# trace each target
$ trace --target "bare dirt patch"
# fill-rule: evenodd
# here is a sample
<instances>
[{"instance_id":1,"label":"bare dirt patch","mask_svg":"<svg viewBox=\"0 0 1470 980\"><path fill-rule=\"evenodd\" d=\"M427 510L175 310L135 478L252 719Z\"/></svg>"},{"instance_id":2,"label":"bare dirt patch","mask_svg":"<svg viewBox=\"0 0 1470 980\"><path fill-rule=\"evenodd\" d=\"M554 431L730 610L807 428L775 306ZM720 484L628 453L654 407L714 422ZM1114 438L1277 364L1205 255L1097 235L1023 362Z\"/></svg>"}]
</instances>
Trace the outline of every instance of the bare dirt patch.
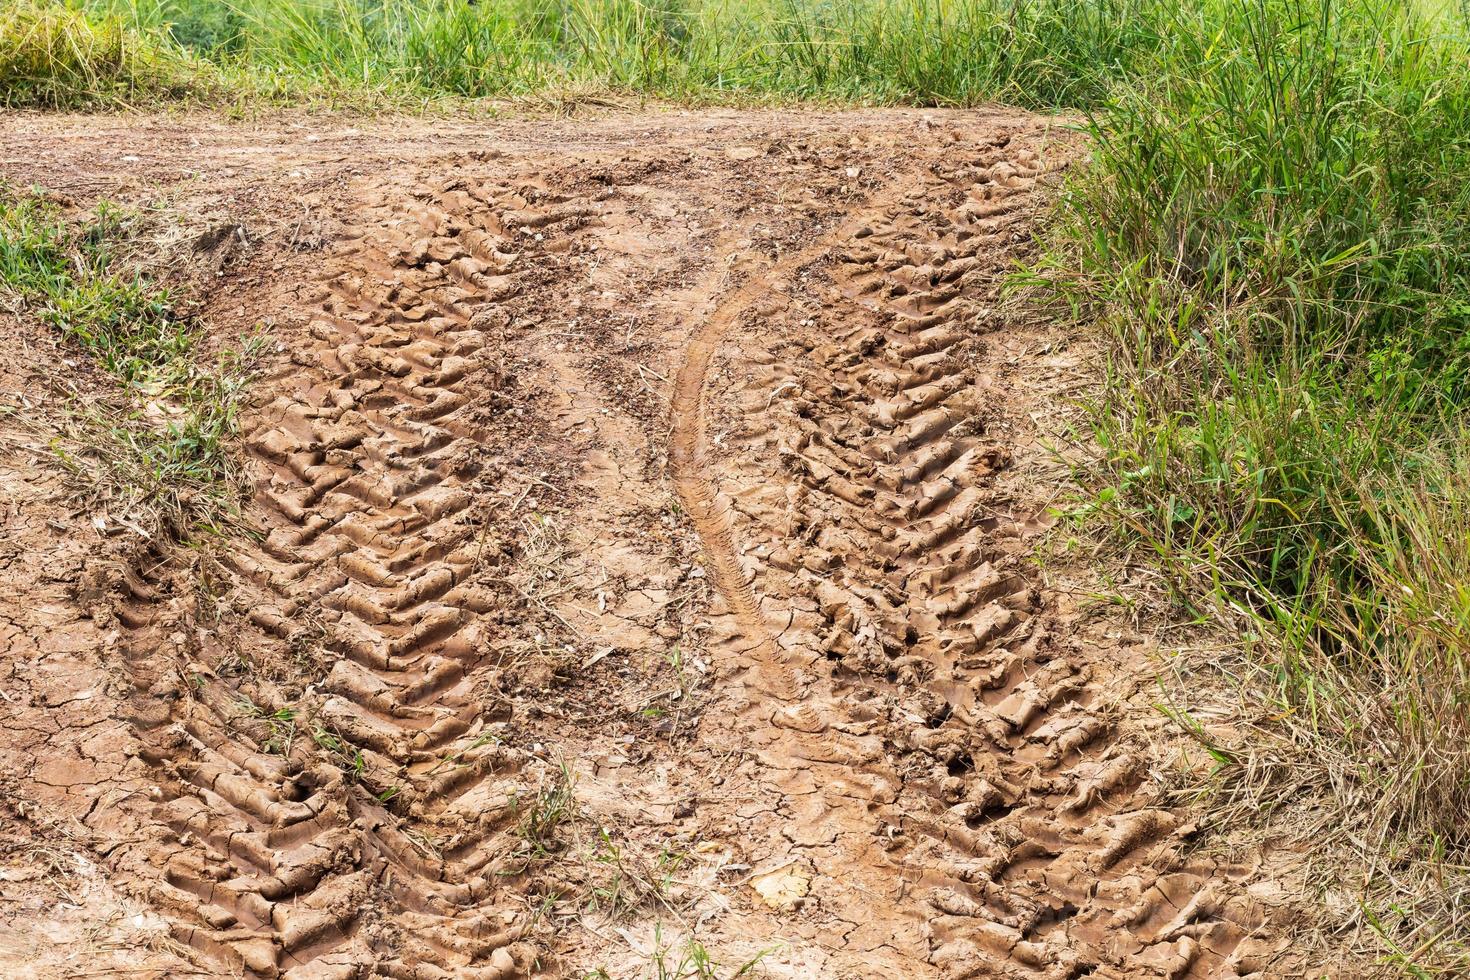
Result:
<instances>
[{"instance_id":1,"label":"bare dirt patch","mask_svg":"<svg viewBox=\"0 0 1470 980\"><path fill-rule=\"evenodd\" d=\"M476 123L9 118L1 173L87 203L101 195L179 212L190 280L220 336L269 321L279 349L252 393L241 440L253 487L238 533L186 547L127 534L71 504L34 425L64 408L47 376L63 353L13 317L7 332L41 354L6 366L4 583L20 597L5 620L6 916L0 954L24 962L11 933L53 934L70 909L91 909L93 962L158 976L398 977L635 976L701 968L793 977L1226 977L1277 973L1282 948L1260 855L1201 846L1189 814L1166 802L1156 714L1138 694L1157 667L1143 637L1077 601L1030 558L1059 478L1035 426L1073 378L1065 337L1002 312L999 277L1029 247L1029 222L1077 149L1052 122L1017 112L693 113ZM79 976L74 947L46 951L33 975ZM87 877L89 896L55 897L63 865Z\"/></svg>"}]
</instances>

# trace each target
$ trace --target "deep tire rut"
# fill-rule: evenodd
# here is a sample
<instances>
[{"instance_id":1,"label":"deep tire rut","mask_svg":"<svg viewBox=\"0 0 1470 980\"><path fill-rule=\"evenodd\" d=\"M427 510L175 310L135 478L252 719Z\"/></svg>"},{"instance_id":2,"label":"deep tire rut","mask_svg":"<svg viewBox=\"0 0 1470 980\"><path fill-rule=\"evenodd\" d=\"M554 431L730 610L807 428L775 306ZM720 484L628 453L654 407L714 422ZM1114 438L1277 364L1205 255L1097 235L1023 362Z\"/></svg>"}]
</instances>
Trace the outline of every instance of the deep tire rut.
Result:
<instances>
[{"instance_id":1,"label":"deep tire rut","mask_svg":"<svg viewBox=\"0 0 1470 980\"><path fill-rule=\"evenodd\" d=\"M893 203L872 205L830 243L774 268L767 280L800 280L766 317L749 317L759 285L738 290L701 328L675 387L673 457L680 490L705 543L715 579L749 645L756 690L791 703L765 715L782 732L761 756L772 772L816 769L824 806L804 814L840 832L877 823L897 875L909 882L923 907L893 914L927 916L930 963L950 977L1233 977L1255 975L1276 948L1252 938L1264 918L1241 884L1250 871L1187 855L1191 825L1153 797L1144 745L1118 725L1107 684L1116 671L1064 639L1067 623L1024 556L1024 516L1010 513L998 480L1013 458L998 380L1003 349L985 339L1004 268L1027 245L1025 226L1043 169L1034 151L1003 143L977 159L945 165ZM713 347L736 325L726 368L749 379L728 398L727 430L745 438L723 460L710 460L704 433ZM782 602L796 610L777 651L765 610ZM859 874L831 848L815 859L834 880Z\"/></svg>"},{"instance_id":2,"label":"deep tire rut","mask_svg":"<svg viewBox=\"0 0 1470 980\"><path fill-rule=\"evenodd\" d=\"M516 800L535 798L536 784L523 775L525 753L501 746L495 710L482 692L500 673L483 624L503 599L474 582L484 545L484 516L472 507L495 487L483 460L505 381L489 340L506 319L485 303L507 303L522 291L529 258L512 244L517 226L576 230L587 214L534 187L448 179L404 195L401 209L370 209L319 291L320 306L289 391L255 414L245 440L258 476L256 540L241 540L222 560L228 590L252 597L244 613L266 644L292 651L318 647L334 659L322 682L294 704L248 704L243 732L239 694L219 678L199 674L184 698L172 699L167 679L148 673L153 660L138 660L139 735L169 779L154 816L176 835L176 843L158 854L154 901L176 914L175 938L254 976L496 979L526 974L535 956L521 941L526 911L506 882L519 871ZM171 643L151 625L158 608L144 582L121 616L135 627L134 650Z\"/></svg>"}]
</instances>

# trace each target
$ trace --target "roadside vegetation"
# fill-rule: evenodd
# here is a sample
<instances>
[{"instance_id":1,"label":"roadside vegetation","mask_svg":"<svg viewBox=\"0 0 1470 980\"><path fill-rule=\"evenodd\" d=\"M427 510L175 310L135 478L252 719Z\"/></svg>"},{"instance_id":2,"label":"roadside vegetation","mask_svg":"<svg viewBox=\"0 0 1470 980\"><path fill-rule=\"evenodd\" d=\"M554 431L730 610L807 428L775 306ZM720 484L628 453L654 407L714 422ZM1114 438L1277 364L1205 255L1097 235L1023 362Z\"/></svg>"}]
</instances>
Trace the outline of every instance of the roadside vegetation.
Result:
<instances>
[{"instance_id":1,"label":"roadside vegetation","mask_svg":"<svg viewBox=\"0 0 1470 980\"><path fill-rule=\"evenodd\" d=\"M20 0L0 18L0 108L53 108L166 102L202 94L201 84L211 73L193 64L183 51L114 17L81 13L56 4Z\"/></svg>"},{"instance_id":2,"label":"roadside vegetation","mask_svg":"<svg viewBox=\"0 0 1470 980\"><path fill-rule=\"evenodd\" d=\"M1090 407L1092 457L1077 472L1087 498L1077 514L1161 576L1184 618L1213 622L1242 637L1242 657L1228 665L1296 749L1264 776L1252 771L1259 807L1271 803L1273 780L1293 780L1339 801L1331 829L1373 864L1361 916L1382 934L1391 959L1410 972L1465 969L1464 868L1470 856L1470 271L1470 10L1455 0L1206 0L1185 6L1159 0L521 0L80 0L69 5L28 0L0 25L0 105L50 107L264 99L402 107L452 100L572 92L704 102L791 100L961 106L993 101L1076 112L1091 139L1092 159L1070 179L1044 235L1044 258L1018 280L1104 337L1105 377ZM19 203L0 213L6 232L37 225L42 243L2 275L135 387L169 377L178 328L89 257L87 233L64 232L42 205ZM214 466L214 410L170 436L192 466ZM137 328L65 312L96 281ZM1248 768L1249 745L1213 746L1222 788ZM186 382L179 404L211 404L194 396Z\"/></svg>"},{"instance_id":3,"label":"roadside vegetation","mask_svg":"<svg viewBox=\"0 0 1470 980\"><path fill-rule=\"evenodd\" d=\"M1247 656L1227 666L1290 747L1254 779L1249 805L1268 810L1293 798L1281 786L1304 784L1341 804L1328 812L1318 840L1354 845L1372 864L1362 920L1382 932L1393 959L1412 972L1465 969L1464 866L1470 852L1470 452L1465 411L1470 390L1470 51L1460 11L1429 15L1394 5L1287 1L1226 6L1175 37L1090 116L1093 160L1063 196L1040 278L1080 313L1104 325L1109 342L1105 384L1092 412L1095 458L1078 473L1093 495L1086 512L1140 563L1157 566L1187 617L1224 623L1241 639ZM1233 747L1212 746L1225 788L1252 768L1254 733Z\"/></svg>"},{"instance_id":4,"label":"roadside vegetation","mask_svg":"<svg viewBox=\"0 0 1470 980\"><path fill-rule=\"evenodd\" d=\"M147 537L164 528L182 536L193 526L218 524L233 511L235 464L227 443L234 430L238 397L245 383L258 338L209 362L199 355L200 326L178 310L168 290L131 271L120 251L134 236L141 217L104 204L79 220L68 220L58 205L39 192L0 187L0 302L53 328L78 355L60 364L55 383L72 386L69 416L50 442L58 458L109 511L120 524ZM88 375L87 361L112 377L101 392L77 389L73 379Z\"/></svg>"},{"instance_id":5,"label":"roadside vegetation","mask_svg":"<svg viewBox=\"0 0 1470 980\"><path fill-rule=\"evenodd\" d=\"M995 100L1037 108L1093 106L1105 101L1115 83L1137 78L1173 47L1178 29L1206 27L1208 18L1226 15L1220 0L1210 0L1212 12L1181 13L1164 0L643 0L24 0L0 31L0 103L18 106L144 105L175 100L214 102L274 100L404 108L473 98L562 95L649 97L687 102L812 100L896 104L971 105Z\"/></svg>"}]
</instances>

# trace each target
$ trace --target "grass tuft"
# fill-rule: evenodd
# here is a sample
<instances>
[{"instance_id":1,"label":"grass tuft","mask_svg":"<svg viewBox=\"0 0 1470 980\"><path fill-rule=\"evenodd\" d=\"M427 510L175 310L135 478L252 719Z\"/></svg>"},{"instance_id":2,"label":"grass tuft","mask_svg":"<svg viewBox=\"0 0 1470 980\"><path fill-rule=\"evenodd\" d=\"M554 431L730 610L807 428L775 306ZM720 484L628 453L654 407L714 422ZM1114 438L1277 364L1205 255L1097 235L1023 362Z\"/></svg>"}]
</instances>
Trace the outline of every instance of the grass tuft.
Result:
<instances>
[{"instance_id":1,"label":"grass tuft","mask_svg":"<svg viewBox=\"0 0 1470 980\"><path fill-rule=\"evenodd\" d=\"M514 833L521 841L516 854L529 864L550 859L565 849L564 832L567 824L577 819L578 803L574 789L575 780L570 766L562 761L532 796L526 798L514 797L510 802L518 820Z\"/></svg>"},{"instance_id":2,"label":"grass tuft","mask_svg":"<svg viewBox=\"0 0 1470 980\"><path fill-rule=\"evenodd\" d=\"M217 526L234 512L236 465L229 447L237 422L238 401L265 338L260 334L206 362L197 357L198 326L177 311L168 291L136 275L122 274L117 245L130 237L134 218L104 203L82 221L67 221L58 205L39 192L18 192L0 185L0 293L21 313L37 317L120 383L118 397L78 399L64 429L51 440L56 456L124 523L147 538L164 526L181 536L194 526Z\"/></svg>"}]
</instances>

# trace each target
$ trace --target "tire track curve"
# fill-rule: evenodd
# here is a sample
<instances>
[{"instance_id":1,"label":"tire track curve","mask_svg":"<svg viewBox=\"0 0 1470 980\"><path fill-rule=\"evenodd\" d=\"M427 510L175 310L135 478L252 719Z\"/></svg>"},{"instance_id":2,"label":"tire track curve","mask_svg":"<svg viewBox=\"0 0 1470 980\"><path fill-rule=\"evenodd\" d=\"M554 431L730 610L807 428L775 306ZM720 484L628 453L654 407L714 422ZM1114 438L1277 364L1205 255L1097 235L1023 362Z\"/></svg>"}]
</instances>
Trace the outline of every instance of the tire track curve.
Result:
<instances>
[{"instance_id":1,"label":"tire track curve","mask_svg":"<svg viewBox=\"0 0 1470 980\"><path fill-rule=\"evenodd\" d=\"M750 283L701 327L675 391L674 472L732 611L764 664L775 656L761 611L763 595L783 597L792 610L782 670L799 661L807 674L799 705L769 714L782 733L773 751L820 773L823 805L805 812L837 833L860 824L855 811L877 816L894 875L921 902L931 964L946 977L1240 977L1257 975L1272 956L1260 907L1244 891L1250 870L1189 854L1190 824L1158 799L1148 779L1148 747L1120 722L1108 694L1125 669L1068 638L1074 627L1026 561L1025 515L1013 514L1001 481L1015 453L1004 388L1005 338L993 345L984 336L1005 324L995 311L1003 270L1029 243L1027 225L1049 168L1032 141L1003 137L970 157L937 162L927 175L780 267L780 278L801 283L783 309L733 344L730 360L749 380L727 394L742 443L719 464L731 488L717 493L704 446L711 349L755 302L764 284ZM741 556L765 555L749 573Z\"/></svg>"},{"instance_id":2,"label":"tire track curve","mask_svg":"<svg viewBox=\"0 0 1470 980\"><path fill-rule=\"evenodd\" d=\"M676 491L703 543L714 581L749 644L748 653L759 664L758 689L782 701L793 702L801 697L801 683L789 659L780 651L765 620L749 574L736 556L733 523L728 500L721 495L710 476L705 395L711 363L725 335L742 320L768 291L766 280L807 264L863 225L860 219L850 222L761 272L759 276L718 298L688 342L675 379L670 404L669 460ZM894 192L890 188L873 195L868 206L877 206Z\"/></svg>"}]
</instances>

